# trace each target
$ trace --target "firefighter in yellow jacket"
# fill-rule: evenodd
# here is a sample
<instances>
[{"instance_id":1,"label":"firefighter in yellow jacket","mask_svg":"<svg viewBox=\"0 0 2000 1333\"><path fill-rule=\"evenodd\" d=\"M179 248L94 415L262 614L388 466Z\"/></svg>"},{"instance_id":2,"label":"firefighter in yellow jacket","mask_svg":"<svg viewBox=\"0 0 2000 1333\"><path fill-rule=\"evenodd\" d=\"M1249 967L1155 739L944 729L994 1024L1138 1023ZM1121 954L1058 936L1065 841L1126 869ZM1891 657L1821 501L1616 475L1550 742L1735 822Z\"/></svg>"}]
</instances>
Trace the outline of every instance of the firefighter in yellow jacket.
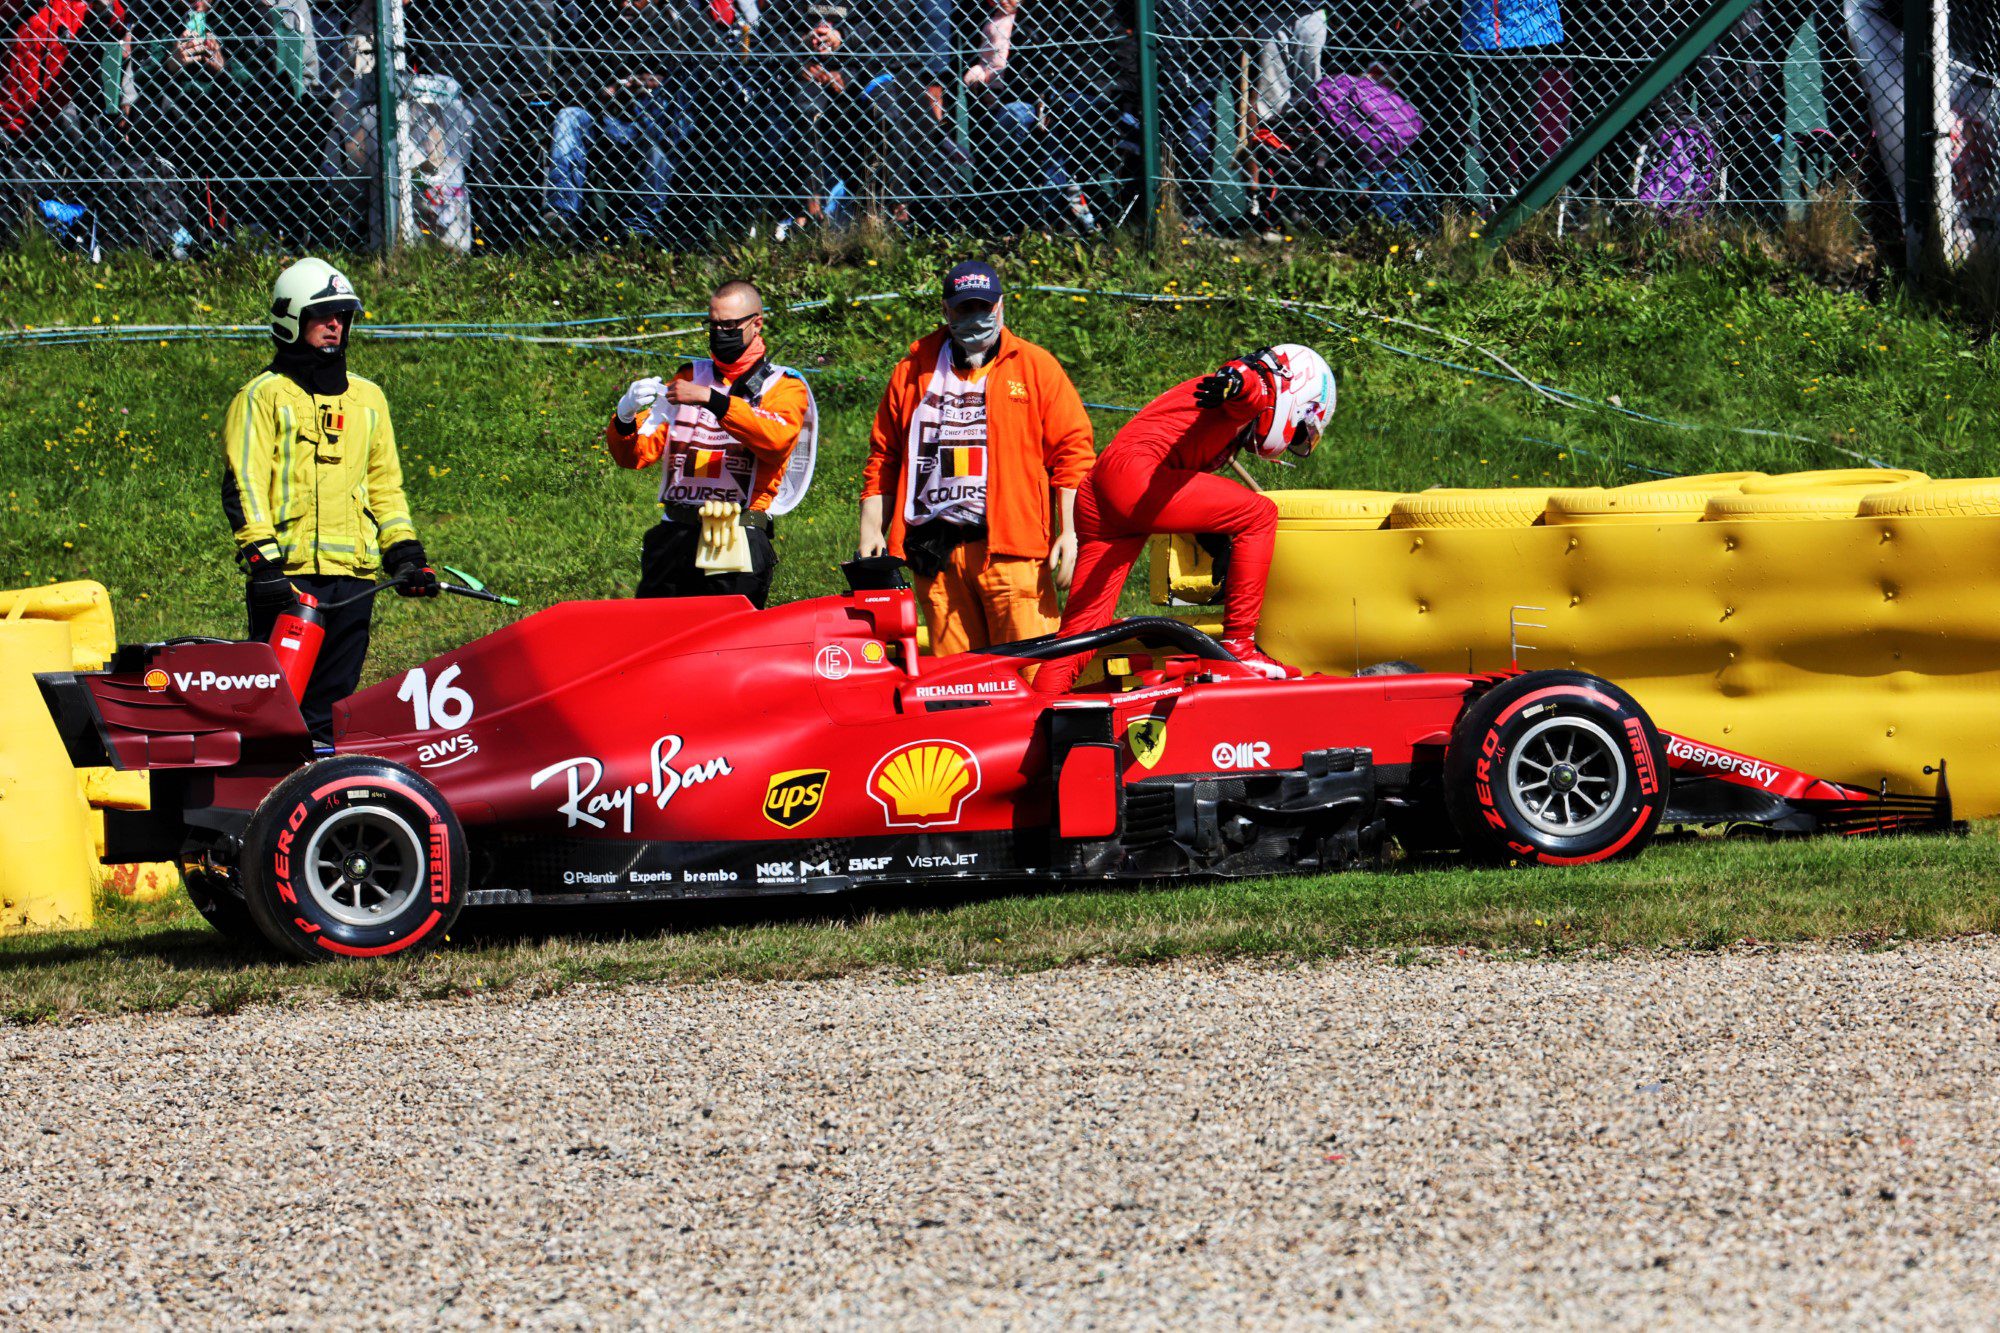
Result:
<instances>
[{"instance_id":1,"label":"firefighter in yellow jacket","mask_svg":"<svg viewBox=\"0 0 2000 1333\"><path fill-rule=\"evenodd\" d=\"M304 716L317 741L331 742L331 706L354 691L368 647L372 598L327 605L355 597L382 568L396 579L402 596L436 596L441 588L411 521L388 407L382 389L345 368L349 334L362 304L345 276L323 260L307 257L280 273L271 296L272 362L231 401L223 429L223 503L247 580L249 638L263 640L300 589L317 598L324 608L326 636L303 699Z\"/></svg>"}]
</instances>

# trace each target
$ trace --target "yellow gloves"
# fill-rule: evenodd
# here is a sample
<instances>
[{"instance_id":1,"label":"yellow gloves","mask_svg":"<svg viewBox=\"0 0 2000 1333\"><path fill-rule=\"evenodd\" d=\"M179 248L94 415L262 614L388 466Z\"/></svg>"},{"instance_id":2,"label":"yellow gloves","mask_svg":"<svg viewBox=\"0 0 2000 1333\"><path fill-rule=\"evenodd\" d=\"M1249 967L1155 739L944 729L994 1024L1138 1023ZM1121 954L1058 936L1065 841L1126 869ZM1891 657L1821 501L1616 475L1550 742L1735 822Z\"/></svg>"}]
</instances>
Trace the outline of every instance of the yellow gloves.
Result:
<instances>
[{"instance_id":1,"label":"yellow gloves","mask_svg":"<svg viewBox=\"0 0 2000 1333\"><path fill-rule=\"evenodd\" d=\"M702 526L698 546L697 567L711 573L746 573L752 570L752 562L746 531L741 522L742 507L734 502L711 500L701 504L699 511Z\"/></svg>"}]
</instances>

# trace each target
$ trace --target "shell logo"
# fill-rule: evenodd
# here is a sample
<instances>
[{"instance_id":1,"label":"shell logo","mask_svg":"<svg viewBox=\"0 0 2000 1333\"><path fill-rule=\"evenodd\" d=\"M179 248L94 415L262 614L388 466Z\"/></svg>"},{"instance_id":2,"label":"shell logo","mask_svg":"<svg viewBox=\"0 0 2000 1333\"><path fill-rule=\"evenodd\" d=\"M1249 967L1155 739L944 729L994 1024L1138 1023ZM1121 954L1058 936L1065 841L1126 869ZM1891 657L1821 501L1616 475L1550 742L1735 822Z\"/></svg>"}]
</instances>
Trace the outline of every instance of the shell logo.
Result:
<instances>
[{"instance_id":1,"label":"shell logo","mask_svg":"<svg viewBox=\"0 0 2000 1333\"><path fill-rule=\"evenodd\" d=\"M151 692L163 692L169 687L169 674L163 669L157 667L148 670L143 677L143 683L146 689Z\"/></svg>"},{"instance_id":2,"label":"shell logo","mask_svg":"<svg viewBox=\"0 0 2000 1333\"><path fill-rule=\"evenodd\" d=\"M879 642L871 640L864 643L862 649L862 655L865 661L872 665L881 663L885 657L885 650L883 645Z\"/></svg>"},{"instance_id":3,"label":"shell logo","mask_svg":"<svg viewBox=\"0 0 2000 1333\"><path fill-rule=\"evenodd\" d=\"M927 740L905 745L884 756L876 765L867 783L869 794L883 807L889 827L936 827L957 824L967 798L979 789L981 779L977 758L970 749L954 741Z\"/></svg>"}]
</instances>

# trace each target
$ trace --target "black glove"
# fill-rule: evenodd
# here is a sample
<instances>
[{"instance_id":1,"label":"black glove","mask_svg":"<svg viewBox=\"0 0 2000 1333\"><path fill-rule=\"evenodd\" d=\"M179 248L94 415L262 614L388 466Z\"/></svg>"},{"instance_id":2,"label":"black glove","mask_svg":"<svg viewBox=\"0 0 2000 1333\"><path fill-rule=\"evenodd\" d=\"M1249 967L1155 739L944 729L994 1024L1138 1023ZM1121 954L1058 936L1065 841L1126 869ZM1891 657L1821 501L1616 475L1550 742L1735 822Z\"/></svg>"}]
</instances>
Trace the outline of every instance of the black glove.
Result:
<instances>
[{"instance_id":1,"label":"black glove","mask_svg":"<svg viewBox=\"0 0 2000 1333\"><path fill-rule=\"evenodd\" d=\"M396 582L398 594L405 597L434 597L440 595L441 587L437 574L429 565L426 553L420 541L410 539L392 545L383 553L386 571Z\"/></svg>"},{"instance_id":2,"label":"black glove","mask_svg":"<svg viewBox=\"0 0 2000 1333\"><path fill-rule=\"evenodd\" d=\"M1241 396L1244 390L1243 364L1239 361L1232 361L1197 382L1194 392L1194 399L1198 407L1212 408L1221 406L1224 402Z\"/></svg>"},{"instance_id":3,"label":"black glove","mask_svg":"<svg viewBox=\"0 0 2000 1333\"><path fill-rule=\"evenodd\" d=\"M249 599L252 607L259 611L280 612L290 607L296 600L296 591L280 567L269 560L254 547L245 547L238 551L237 559L247 573Z\"/></svg>"}]
</instances>

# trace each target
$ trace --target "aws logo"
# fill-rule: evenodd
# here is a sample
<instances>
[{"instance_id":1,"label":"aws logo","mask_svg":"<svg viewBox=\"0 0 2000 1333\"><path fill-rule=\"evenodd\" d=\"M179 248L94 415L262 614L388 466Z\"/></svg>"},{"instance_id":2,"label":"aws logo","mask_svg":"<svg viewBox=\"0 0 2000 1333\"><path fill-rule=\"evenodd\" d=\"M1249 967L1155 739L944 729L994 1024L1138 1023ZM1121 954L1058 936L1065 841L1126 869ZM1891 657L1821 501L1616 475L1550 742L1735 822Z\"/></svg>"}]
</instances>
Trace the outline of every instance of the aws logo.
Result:
<instances>
[{"instance_id":1,"label":"aws logo","mask_svg":"<svg viewBox=\"0 0 2000 1333\"><path fill-rule=\"evenodd\" d=\"M763 804L763 814L770 821L786 829L797 828L818 813L822 803L829 772L825 770L797 770L773 775L769 781Z\"/></svg>"},{"instance_id":2,"label":"aws logo","mask_svg":"<svg viewBox=\"0 0 2000 1333\"><path fill-rule=\"evenodd\" d=\"M966 747L953 741L931 740L908 744L884 756L876 765L867 783L868 792L884 809L889 827L928 827L953 825L959 821L966 799L980 788L980 770L976 756Z\"/></svg>"}]
</instances>

